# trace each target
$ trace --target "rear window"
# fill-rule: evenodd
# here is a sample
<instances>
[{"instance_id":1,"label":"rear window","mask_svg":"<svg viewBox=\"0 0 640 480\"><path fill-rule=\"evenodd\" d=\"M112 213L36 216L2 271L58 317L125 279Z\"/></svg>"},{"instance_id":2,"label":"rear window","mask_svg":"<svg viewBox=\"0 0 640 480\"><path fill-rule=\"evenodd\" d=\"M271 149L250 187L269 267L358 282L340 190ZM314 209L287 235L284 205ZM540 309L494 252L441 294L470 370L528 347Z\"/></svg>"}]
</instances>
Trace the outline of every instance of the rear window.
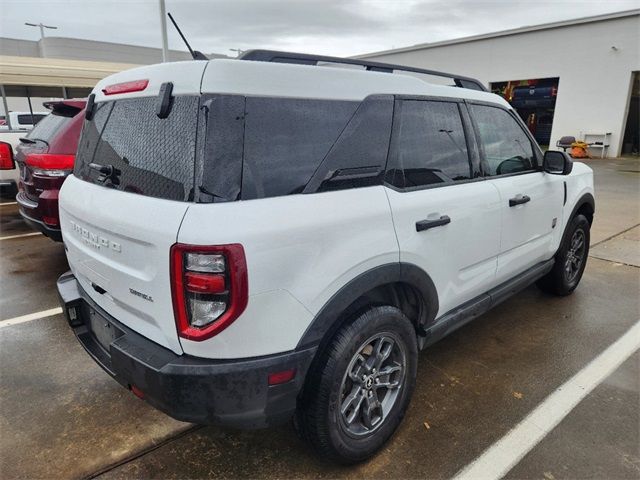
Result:
<instances>
[{"instance_id":1,"label":"rear window","mask_svg":"<svg viewBox=\"0 0 640 480\"><path fill-rule=\"evenodd\" d=\"M175 96L168 118L160 119L156 114L158 97L133 98L97 103L92 121L85 121L76 159L74 174L80 179L119 190L160 198L184 201L193 200L193 192L199 96ZM89 167L91 163L112 169L109 176L95 168Z\"/></svg>"},{"instance_id":2,"label":"rear window","mask_svg":"<svg viewBox=\"0 0 640 480\"><path fill-rule=\"evenodd\" d=\"M60 131L73 119L67 116L63 116L53 113L45 116L25 137L33 140L40 140L48 142L55 137L57 133Z\"/></svg>"}]
</instances>

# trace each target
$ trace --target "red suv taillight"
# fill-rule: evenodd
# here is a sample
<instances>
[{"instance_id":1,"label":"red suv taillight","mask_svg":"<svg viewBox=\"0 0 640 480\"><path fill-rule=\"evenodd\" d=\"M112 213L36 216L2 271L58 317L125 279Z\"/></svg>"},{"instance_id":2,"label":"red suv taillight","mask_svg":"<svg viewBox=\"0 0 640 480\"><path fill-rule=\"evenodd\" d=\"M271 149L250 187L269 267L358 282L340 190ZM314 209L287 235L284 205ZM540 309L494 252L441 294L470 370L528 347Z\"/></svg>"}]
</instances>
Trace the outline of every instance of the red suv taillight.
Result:
<instances>
[{"instance_id":1,"label":"red suv taillight","mask_svg":"<svg viewBox=\"0 0 640 480\"><path fill-rule=\"evenodd\" d=\"M245 255L242 245L238 244L215 246L201 246L181 244L176 244L171 247L171 281L174 312L179 336L190 340L201 341L216 335L229 326L245 310L248 299L248 279Z\"/></svg>"},{"instance_id":2,"label":"red suv taillight","mask_svg":"<svg viewBox=\"0 0 640 480\"><path fill-rule=\"evenodd\" d=\"M5 142L0 142L0 170L12 170L15 166L12 147L9 143Z\"/></svg>"},{"instance_id":3,"label":"red suv taillight","mask_svg":"<svg viewBox=\"0 0 640 480\"><path fill-rule=\"evenodd\" d=\"M25 163L32 168L33 173L39 175L52 176L56 177L68 175L74 167L75 155L49 154L28 154L25 159Z\"/></svg>"}]
</instances>

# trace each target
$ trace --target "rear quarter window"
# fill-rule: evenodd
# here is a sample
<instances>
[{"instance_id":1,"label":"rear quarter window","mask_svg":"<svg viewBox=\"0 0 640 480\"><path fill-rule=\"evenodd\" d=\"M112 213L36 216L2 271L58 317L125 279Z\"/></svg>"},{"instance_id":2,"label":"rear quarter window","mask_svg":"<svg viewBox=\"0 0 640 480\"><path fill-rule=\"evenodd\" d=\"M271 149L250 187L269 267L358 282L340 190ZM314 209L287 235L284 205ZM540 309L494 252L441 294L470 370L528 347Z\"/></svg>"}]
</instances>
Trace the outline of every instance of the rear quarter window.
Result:
<instances>
[{"instance_id":1,"label":"rear quarter window","mask_svg":"<svg viewBox=\"0 0 640 480\"><path fill-rule=\"evenodd\" d=\"M357 109L359 102L327 100L252 97L247 97L245 107L244 156L242 180L242 199L253 199L301 193Z\"/></svg>"}]
</instances>

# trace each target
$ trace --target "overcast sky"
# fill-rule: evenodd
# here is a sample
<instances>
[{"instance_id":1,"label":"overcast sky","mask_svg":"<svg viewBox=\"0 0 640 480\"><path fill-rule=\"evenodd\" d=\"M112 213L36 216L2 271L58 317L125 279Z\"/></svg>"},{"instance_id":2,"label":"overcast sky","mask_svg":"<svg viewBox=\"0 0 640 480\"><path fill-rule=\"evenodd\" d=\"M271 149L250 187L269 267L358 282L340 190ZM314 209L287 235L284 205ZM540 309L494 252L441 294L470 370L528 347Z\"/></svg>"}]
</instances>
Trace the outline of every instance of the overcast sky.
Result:
<instances>
[{"instance_id":1,"label":"overcast sky","mask_svg":"<svg viewBox=\"0 0 640 480\"><path fill-rule=\"evenodd\" d=\"M229 49L266 48L345 56L449 39L519 27L631 9L640 7L640 0L557 0L553 1L535 0L448 0L238 0L220 1L166 0L167 10L173 14L194 48L204 52L234 55ZM59 29L46 31L47 35L79 38L159 47L161 43L158 0L0 0L0 36L35 40L39 39L39 29L23 25L27 22L54 25ZM169 48L184 49L178 35L169 24Z\"/></svg>"}]
</instances>

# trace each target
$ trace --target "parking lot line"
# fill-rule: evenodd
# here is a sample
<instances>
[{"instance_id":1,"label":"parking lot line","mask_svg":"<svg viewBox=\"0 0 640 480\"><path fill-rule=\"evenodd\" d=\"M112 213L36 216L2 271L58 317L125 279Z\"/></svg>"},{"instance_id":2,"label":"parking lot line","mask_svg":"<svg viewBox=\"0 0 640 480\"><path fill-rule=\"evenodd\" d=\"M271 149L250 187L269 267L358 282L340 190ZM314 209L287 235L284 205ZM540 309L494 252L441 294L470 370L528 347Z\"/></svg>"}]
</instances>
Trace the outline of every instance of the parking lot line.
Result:
<instances>
[{"instance_id":1,"label":"parking lot line","mask_svg":"<svg viewBox=\"0 0 640 480\"><path fill-rule=\"evenodd\" d=\"M33 313L9 319L4 320L0 320L0 328L2 328L30 321L44 318L48 317L62 313L62 307L58 307L47 310Z\"/></svg>"},{"instance_id":2,"label":"parking lot line","mask_svg":"<svg viewBox=\"0 0 640 480\"><path fill-rule=\"evenodd\" d=\"M498 480L505 475L576 407L580 401L613 372L640 347L640 320L622 336L569 380L557 389L508 433L486 450L482 455L456 474L453 480Z\"/></svg>"},{"instance_id":3,"label":"parking lot line","mask_svg":"<svg viewBox=\"0 0 640 480\"><path fill-rule=\"evenodd\" d=\"M7 240L11 239L27 237L31 236L42 235L40 232L33 232L31 233L15 235L10 236L0 237L0 240Z\"/></svg>"}]
</instances>

